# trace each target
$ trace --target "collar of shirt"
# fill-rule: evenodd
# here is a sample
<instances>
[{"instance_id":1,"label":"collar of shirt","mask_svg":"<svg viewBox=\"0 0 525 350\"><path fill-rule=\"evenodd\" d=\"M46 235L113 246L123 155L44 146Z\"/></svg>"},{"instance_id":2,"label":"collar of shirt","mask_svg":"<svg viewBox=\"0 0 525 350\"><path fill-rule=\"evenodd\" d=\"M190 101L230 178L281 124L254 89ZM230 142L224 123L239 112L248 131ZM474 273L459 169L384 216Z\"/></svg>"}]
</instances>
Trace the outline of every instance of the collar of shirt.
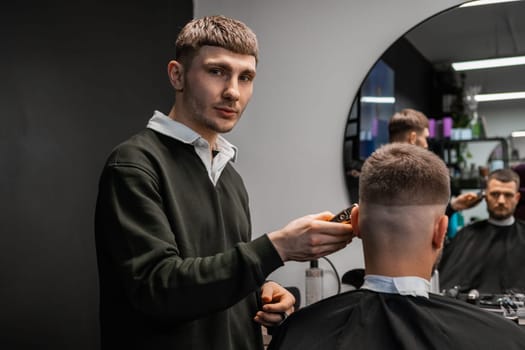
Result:
<instances>
[{"instance_id":1,"label":"collar of shirt","mask_svg":"<svg viewBox=\"0 0 525 350\"><path fill-rule=\"evenodd\" d=\"M216 143L216 149L218 152L213 158L211 154L209 143L197 133L185 125L170 118L161 112L155 111L148 123L146 127L164 135L180 141L194 146L195 151L205 166L207 170L210 179L215 186L222 172L229 161L235 162L238 151L237 147L230 143L219 134Z\"/></svg>"},{"instance_id":2,"label":"collar of shirt","mask_svg":"<svg viewBox=\"0 0 525 350\"><path fill-rule=\"evenodd\" d=\"M510 225L514 224L515 220L514 216L511 216L507 218L502 220L497 220L490 218L489 217L488 222L496 226L512 226Z\"/></svg>"},{"instance_id":3,"label":"collar of shirt","mask_svg":"<svg viewBox=\"0 0 525 350\"><path fill-rule=\"evenodd\" d=\"M391 277L379 275L365 275L363 285L360 289L366 289L377 292L395 294L416 296L428 298L431 285L428 280L416 276L396 277Z\"/></svg>"}]
</instances>

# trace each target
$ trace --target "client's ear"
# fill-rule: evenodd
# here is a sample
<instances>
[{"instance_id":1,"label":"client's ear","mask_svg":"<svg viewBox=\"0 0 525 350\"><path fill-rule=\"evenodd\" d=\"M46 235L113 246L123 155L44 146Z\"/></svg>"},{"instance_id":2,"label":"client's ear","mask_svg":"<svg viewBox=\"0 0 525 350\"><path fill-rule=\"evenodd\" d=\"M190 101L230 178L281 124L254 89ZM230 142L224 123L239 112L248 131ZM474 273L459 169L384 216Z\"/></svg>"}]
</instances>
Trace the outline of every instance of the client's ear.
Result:
<instances>
[{"instance_id":1,"label":"client's ear","mask_svg":"<svg viewBox=\"0 0 525 350\"><path fill-rule=\"evenodd\" d=\"M440 249L443 247L446 234L448 227L448 216L444 215L441 215L436 221L434 226L434 230L432 243L434 249Z\"/></svg>"},{"instance_id":2,"label":"client's ear","mask_svg":"<svg viewBox=\"0 0 525 350\"><path fill-rule=\"evenodd\" d=\"M352 228L354 233L356 237L361 238L360 234L359 225L358 218L359 220L359 206L357 205L352 208L351 214L351 218Z\"/></svg>"}]
</instances>

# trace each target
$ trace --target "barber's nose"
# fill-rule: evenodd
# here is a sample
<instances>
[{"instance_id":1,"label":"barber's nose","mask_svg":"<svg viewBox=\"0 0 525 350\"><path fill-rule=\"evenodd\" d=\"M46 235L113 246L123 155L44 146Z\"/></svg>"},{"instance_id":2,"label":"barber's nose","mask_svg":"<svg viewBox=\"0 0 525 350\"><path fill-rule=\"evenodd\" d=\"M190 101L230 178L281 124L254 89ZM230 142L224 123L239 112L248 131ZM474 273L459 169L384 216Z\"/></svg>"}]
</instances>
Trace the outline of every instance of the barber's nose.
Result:
<instances>
[{"instance_id":1,"label":"barber's nose","mask_svg":"<svg viewBox=\"0 0 525 350\"><path fill-rule=\"evenodd\" d=\"M236 79L230 79L229 81L228 79L223 95L224 97L230 100L234 100L235 101L239 99L240 95L239 89L238 87L238 83Z\"/></svg>"}]
</instances>

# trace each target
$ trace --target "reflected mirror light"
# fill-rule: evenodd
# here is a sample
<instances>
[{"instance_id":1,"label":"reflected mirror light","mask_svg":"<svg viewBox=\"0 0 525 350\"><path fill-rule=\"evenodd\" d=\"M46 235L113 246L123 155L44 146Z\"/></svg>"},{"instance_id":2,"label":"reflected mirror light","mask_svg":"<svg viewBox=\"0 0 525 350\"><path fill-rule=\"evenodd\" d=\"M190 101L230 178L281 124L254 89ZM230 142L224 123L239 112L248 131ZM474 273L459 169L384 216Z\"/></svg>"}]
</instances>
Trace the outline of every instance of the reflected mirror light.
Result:
<instances>
[{"instance_id":1,"label":"reflected mirror light","mask_svg":"<svg viewBox=\"0 0 525 350\"><path fill-rule=\"evenodd\" d=\"M460 7L467 7L480 6L496 4L501 3L510 2L519 1L521 0L480 0L476 1L471 1L464 4L460 5Z\"/></svg>"},{"instance_id":2,"label":"reflected mirror light","mask_svg":"<svg viewBox=\"0 0 525 350\"><path fill-rule=\"evenodd\" d=\"M388 104L394 104L395 102L395 97L389 96L385 97L373 96L364 96L359 100L363 103L369 103Z\"/></svg>"},{"instance_id":3,"label":"reflected mirror light","mask_svg":"<svg viewBox=\"0 0 525 350\"><path fill-rule=\"evenodd\" d=\"M451 64L452 68L456 71L474 70L479 69L495 68L511 66L518 65L525 65L525 56L517 56L515 57L510 57L490 59L477 60L473 61L459 62L455 62Z\"/></svg>"},{"instance_id":4,"label":"reflected mirror light","mask_svg":"<svg viewBox=\"0 0 525 350\"><path fill-rule=\"evenodd\" d=\"M499 93L491 94L479 94L474 96L474 99L478 102L500 101L504 100L525 99L525 90L520 92Z\"/></svg>"}]
</instances>

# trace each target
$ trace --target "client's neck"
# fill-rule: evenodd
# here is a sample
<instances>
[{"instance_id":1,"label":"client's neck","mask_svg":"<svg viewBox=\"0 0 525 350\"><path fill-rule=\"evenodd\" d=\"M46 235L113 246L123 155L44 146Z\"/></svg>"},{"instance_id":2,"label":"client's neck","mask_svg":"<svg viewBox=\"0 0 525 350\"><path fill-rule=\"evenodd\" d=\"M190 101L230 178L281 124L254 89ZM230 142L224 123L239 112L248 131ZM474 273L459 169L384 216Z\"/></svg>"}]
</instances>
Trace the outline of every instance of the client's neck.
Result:
<instances>
[{"instance_id":1,"label":"client's neck","mask_svg":"<svg viewBox=\"0 0 525 350\"><path fill-rule=\"evenodd\" d=\"M393 251L386 249L374 249L372 254L367 251L366 243L364 241L365 269L365 274L381 275L391 277L398 277L415 276L430 280L435 259L432 256L432 254L424 254L416 252L412 254L413 250L408 247L403 253Z\"/></svg>"}]
</instances>

